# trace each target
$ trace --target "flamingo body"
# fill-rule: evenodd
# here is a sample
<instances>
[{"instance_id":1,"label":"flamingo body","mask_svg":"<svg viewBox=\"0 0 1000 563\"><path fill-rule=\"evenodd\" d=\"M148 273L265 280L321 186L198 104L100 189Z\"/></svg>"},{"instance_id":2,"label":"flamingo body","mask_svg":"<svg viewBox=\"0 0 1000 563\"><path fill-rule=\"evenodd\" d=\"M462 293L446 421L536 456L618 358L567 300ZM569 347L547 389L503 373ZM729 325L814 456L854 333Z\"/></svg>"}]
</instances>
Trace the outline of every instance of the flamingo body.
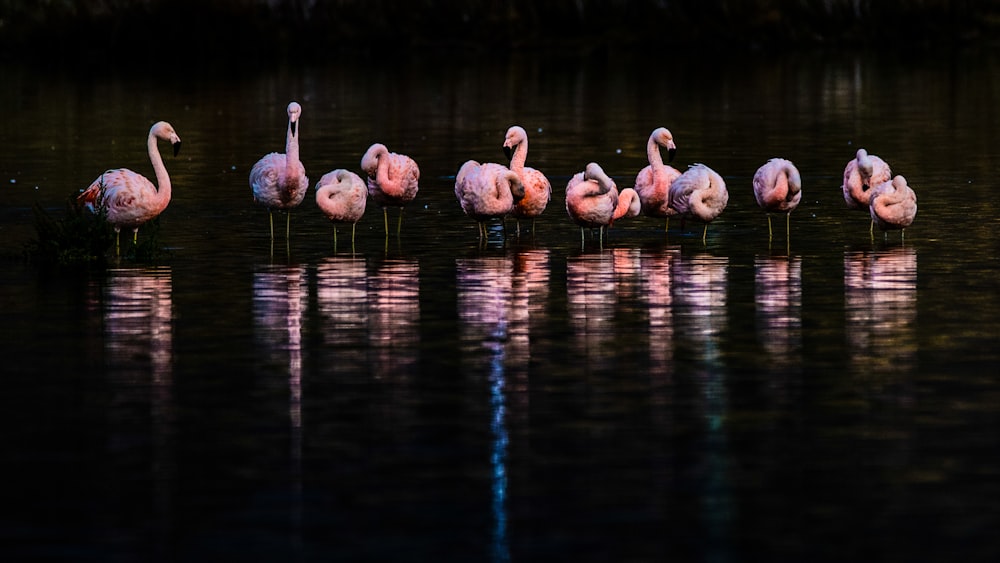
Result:
<instances>
[{"instance_id":1,"label":"flamingo body","mask_svg":"<svg viewBox=\"0 0 1000 563\"><path fill-rule=\"evenodd\" d=\"M384 144L374 142L362 156L361 167L367 177L367 185L369 194L376 203L383 208L387 237L388 230L387 207L399 207L401 211L397 228L397 236L401 227L403 207L415 199L419 188L418 184L420 173L419 168L415 161L407 155L390 152Z\"/></svg>"},{"instance_id":2,"label":"flamingo body","mask_svg":"<svg viewBox=\"0 0 1000 563\"><path fill-rule=\"evenodd\" d=\"M525 189L518 175L508 168L496 163L480 163L474 160L468 160L462 166L456 176L455 195L464 213L479 223L481 238L485 233L485 222L493 218L502 218L512 212L517 200L524 197Z\"/></svg>"},{"instance_id":3,"label":"flamingo body","mask_svg":"<svg viewBox=\"0 0 1000 563\"><path fill-rule=\"evenodd\" d=\"M336 241L336 224L350 223L352 227L352 245L354 241L355 226L365 213L368 195L367 186L360 176L346 169L337 169L323 175L316 185L316 203L326 217L335 224L334 235Z\"/></svg>"},{"instance_id":4,"label":"flamingo body","mask_svg":"<svg viewBox=\"0 0 1000 563\"><path fill-rule=\"evenodd\" d=\"M913 223L917 210L917 200L915 192L909 187L905 178L897 174L891 181L880 184L871 190L870 203L869 209L873 224L883 231L894 230L902 230L908 227Z\"/></svg>"},{"instance_id":5,"label":"flamingo body","mask_svg":"<svg viewBox=\"0 0 1000 563\"><path fill-rule=\"evenodd\" d=\"M787 232L790 213L796 208L802 198L801 185L801 176L798 170L791 161L781 158L772 158L757 169L752 182L754 195L757 203L768 215L769 235L772 236L770 213L775 212L782 212L786 214L786 232Z\"/></svg>"},{"instance_id":6,"label":"flamingo body","mask_svg":"<svg viewBox=\"0 0 1000 563\"><path fill-rule=\"evenodd\" d=\"M250 172L249 181L252 191L254 202L268 209L271 222L271 239L274 240L273 223L273 210L278 209L289 211L286 227L286 237L290 223L290 210L301 204L308 190L309 182L303 165L299 159L299 122L301 114L301 106L293 101L287 106L288 122L286 137L285 153L272 152L263 156L255 163Z\"/></svg>"},{"instance_id":7,"label":"flamingo body","mask_svg":"<svg viewBox=\"0 0 1000 563\"><path fill-rule=\"evenodd\" d=\"M622 218L635 217L641 213L641 201L636 191L632 188L625 188L619 192L618 203L612 217L612 222Z\"/></svg>"},{"instance_id":8,"label":"flamingo body","mask_svg":"<svg viewBox=\"0 0 1000 563\"><path fill-rule=\"evenodd\" d=\"M542 214L551 199L551 183L543 173L537 169L525 166L528 147L528 140L526 131L521 126L512 126L507 130L503 146L504 151L510 160L510 169L518 175L524 187L525 196L515 202L511 215L517 219L534 219Z\"/></svg>"},{"instance_id":9,"label":"flamingo body","mask_svg":"<svg viewBox=\"0 0 1000 563\"><path fill-rule=\"evenodd\" d=\"M716 172L704 164L694 164L674 180L671 186L669 194L669 204L681 217L692 217L705 223L705 229L703 233L703 242L707 231L707 226L721 214L728 204L729 195L723 178Z\"/></svg>"},{"instance_id":10,"label":"flamingo body","mask_svg":"<svg viewBox=\"0 0 1000 563\"><path fill-rule=\"evenodd\" d=\"M669 190L672 183L682 173L674 167L664 164L661 153L661 147L668 150L668 160L672 161L677 149L671 133L665 128L661 127L656 129L651 133L647 142L647 159L649 164L640 170L636 177L634 188L640 200L642 213L647 216L657 218L663 218L669 221L669 217L676 214L676 211L669 207Z\"/></svg>"},{"instance_id":11,"label":"flamingo body","mask_svg":"<svg viewBox=\"0 0 1000 563\"><path fill-rule=\"evenodd\" d=\"M147 151L155 173L159 188L144 176L126 168L112 169L103 173L85 190L78 196L77 201L91 211L96 213L102 210L106 213L107 220L113 227L116 233L116 253L119 253L118 239L122 228L133 229L133 244L136 240L138 228L143 224L160 215L169 204L172 193L171 182L158 149L158 139L172 143L175 157L180 150L181 141L171 124L161 120L151 127L147 139Z\"/></svg>"},{"instance_id":12,"label":"flamingo body","mask_svg":"<svg viewBox=\"0 0 1000 563\"><path fill-rule=\"evenodd\" d=\"M842 189L847 208L867 210L869 206L871 188L880 184L891 181L892 177L890 167L882 158L868 153L863 147L857 150L855 158L848 162L844 170Z\"/></svg>"}]
</instances>

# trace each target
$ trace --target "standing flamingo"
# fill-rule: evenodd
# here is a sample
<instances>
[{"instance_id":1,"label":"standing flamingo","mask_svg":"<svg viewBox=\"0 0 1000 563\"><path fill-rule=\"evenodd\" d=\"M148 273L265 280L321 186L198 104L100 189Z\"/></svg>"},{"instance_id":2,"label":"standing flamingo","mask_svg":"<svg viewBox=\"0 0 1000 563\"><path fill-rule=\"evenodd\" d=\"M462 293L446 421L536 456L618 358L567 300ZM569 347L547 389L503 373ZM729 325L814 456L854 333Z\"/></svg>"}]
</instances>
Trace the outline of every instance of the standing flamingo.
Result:
<instances>
[{"instance_id":1,"label":"standing flamingo","mask_svg":"<svg viewBox=\"0 0 1000 563\"><path fill-rule=\"evenodd\" d=\"M292 101L287 105L288 123L286 137L285 153L272 152L259 159L251 169L249 180L255 203L265 206L269 211L270 230L272 245L274 240L273 217L273 209L286 209L286 242L290 233L290 220L291 210L301 204L308 189L309 183L303 164L299 161L299 129L298 125L302 110L299 103Z\"/></svg>"},{"instance_id":2,"label":"standing flamingo","mask_svg":"<svg viewBox=\"0 0 1000 563\"><path fill-rule=\"evenodd\" d=\"M368 193L366 185L359 175L345 169L336 169L323 175L316 185L316 201L321 210L334 224L334 249L337 243L337 223L351 223L352 231L352 251L354 247L356 224L363 216L366 208Z\"/></svg>"},{"instance_id":3,"label":"standing flamingo","mask_svg":"<svg viewBox=\"0 0 1000 563\"><path fill-rule=\"evenodd\" d=\"M647 157L649 164L638 172L634 188L637 193L641 203L641 210L646 216L665 219L665 231L669 224L669 217L676 213L668 204L670 186L675 179L681 175L680 171L673 167L663 163L660 147L666 148L668 153L668 161L672 161L677 149L670 131L662 126L652 131L647 142Z\"/></svg>"},{"instance_id":4,"label":"standing flamingo","mask_svg":"<svg viewBox=\"0 0 1000 563\"><path fill-rule=\"evenodd\" d=\"M116 235L116 255L120 256L120 229L129 227L133 232L133 244L137 244L137 233L139 226L156 217L165 210L171 199L171 182L158 149L158 139L172 143L175 158L180 149L181 141L171 124L160 120L150 128L147 139L147 150L159 188L143 176L126 168L108 170L102 174L85 190L76 199L92 212L106 211L107 220L114 228Z\"/></svg>"},{"instance_id":5,"label":"standing flamingo","mask_svg":"<svg viewBox=\"0 0 1000 563\"><path fill-rule=\"evenodd\" d=\"M786 240L790 235L790 214L797 206L801 199L801 177L799 171L791 161L781 158L772 158L757 169L752 182L754 195L758 204L767 214L769 230L769 241L773 236L770 213L775 212L786 212Z\"/></svg>"},{"instance_id":6,"label":"standing flamingo","mask_svg":"<svg viewBox=\"0 0 1000 563\"><path fill-rule=\"evenodd\" d=\"M705 223L702 240L704 245L707 235L707 226L722 213L728 203L729 195L723 179L719 174L704 164L693 164L672 183L669 194L669 204L681 217L693 217Z\"/></svg>"},{"instance_id":7,"label":"standing flamingo","mask_svg":"<svg viewBox=\"0 0 1000 563\"><path fill-rule=\"evenodd\" d=\"M384 144L376 143L371 145L362 157L361 166L367 176L368 191L376 203L383 208L386 237L388 237L388 225L387 206L399 207L400 211L397 227L397 238L400 233L404 206L414 199L418 191L419 169L415 161L410 156L389 152Z\"/></svg>"},{"instance_id":8,"label":"standing flamingo","mask_svg":"<svg viewBox=\"0 0 1000 563\"><path fill-rule=\"evenodd\" d=\"M509 128L506 133L503 148L506 155L510 160L510 169L518 175L525 189L525 196L516 202L511 214L517 221L517 233L520 234L519 218L528 218L532 219L532 233L534 233L534 219L543 212L551 198L551 183L541 171L530 167L524 167L528 149L528 140L526 131L521 127L516 125Z\"/></svg>"},{"instance_id":9,"label":"standing flamingo","mask_svg":"<svg viewBox=\"0 0 1000 563\"><path fill-rule=\"evenodd\" d=\"M859 148L854 159L848 162L844 170L842 189L845 201L849 209L869 210L871 188L880 184L891 181L892 177L890 166L881 158L875 155L871 155L863 148ZM870 230L874 229L872 224Z\"/></svg>"},{"instance_id":10,"label":"standing flamingo","mask_svg":"<svg viewBox=\"0 0 1000 563\"><path fill-rule=\"evenodd\" d=\"M566 188L566 209L569 216L581 228L581 245L584 241L584 233L586 228L599 228L599 243L603 248L603 236L605 227L610 227L615 219L627 215L633 205L632 201L634 197L630 194L626 196L625 205L620 206L620 197L616 184L596 162L587 163L585 171L576 173L569 181Z\"/></svg>"},{"instance_id":11,"label":"standing flamingo","mask_svg":"<svg viewBox=\"0 0 1000 563\"><path fill-rule=\"evenodd\" d=\"M455 194L464 213L478 222L480 241L487 236L485 222L492 218L503 218L512 211L517 201L525 196L525 188L519 176L508 168L496 163L479 163L473 160L468 160L461 167L456 177Z\"/></svg>"},{"instance_id":12,"label":"standing flamingo","mask_svg":"<svg viewBox=\"0 0 1000 563\"><path fill-rule=\"evenodd\" d=\"M902 240L904 230L911 225L917 212L917 200L915 192L909 187L905 178L897 174L890 182L883 182L870 190L870 214L873 226L877 225L888 236L888 230L900 230ZM873 227L871 233L873 238Z\"/></svg>"}]
</instances>

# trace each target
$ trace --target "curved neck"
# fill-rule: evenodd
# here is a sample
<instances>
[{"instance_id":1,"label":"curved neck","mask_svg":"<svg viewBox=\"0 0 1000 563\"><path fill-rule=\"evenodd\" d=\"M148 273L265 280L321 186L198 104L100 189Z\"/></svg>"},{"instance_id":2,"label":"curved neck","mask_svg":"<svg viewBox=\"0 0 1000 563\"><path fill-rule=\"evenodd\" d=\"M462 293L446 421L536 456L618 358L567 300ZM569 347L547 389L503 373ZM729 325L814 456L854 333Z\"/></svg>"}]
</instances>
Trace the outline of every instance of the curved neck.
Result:
<instances>
[{"instance_id":1,"label":"curved neck","mask_svg":"<svg viewBox=\"0 0 1000 563\"><path fill-rule=\"evenodd\" d=\"M171 184L170 179L158 149L157 138L151 131L147 140L148 154L155 173L158 187L157 192L157 196L158 204L161 210L168 204L171 196Z\"/></svg>"},{"instance_id":2,"label":"curved neck","mask_svg":"<svg viewBox=\"0 0 1000 563\"><path fill-rule=\"evenodd\" d=\"M528 148L528 140L526 135L521 140L515 147L513 155L510 164L510 169L519 174L523 172L526 160L526 156Z\"/></svg>"},{"instance_id":3,"label":"curved neck","mask_svg":"<svg viewBox=\"0 0 1000 563\"><path fill-rule=\"evenodd\" d=\"M647 157L654 180L659 181L663 174L664 169L664 165L660 151L660 146L656 141L655 136L651 135L647 144Z\"/></svg>"},{"instance_id":4,"label":"curved neck","mask_svg":"<svg viewBox=\"0 0 1000 563\"><path fill-rule=\"evenodd\" d=\"M390 182L389 173L389 160L390 156L387 149L380 149L376 154L377 163L376 176L376 180L379 185L385 186Z\"/></svg>"}]
</instances>

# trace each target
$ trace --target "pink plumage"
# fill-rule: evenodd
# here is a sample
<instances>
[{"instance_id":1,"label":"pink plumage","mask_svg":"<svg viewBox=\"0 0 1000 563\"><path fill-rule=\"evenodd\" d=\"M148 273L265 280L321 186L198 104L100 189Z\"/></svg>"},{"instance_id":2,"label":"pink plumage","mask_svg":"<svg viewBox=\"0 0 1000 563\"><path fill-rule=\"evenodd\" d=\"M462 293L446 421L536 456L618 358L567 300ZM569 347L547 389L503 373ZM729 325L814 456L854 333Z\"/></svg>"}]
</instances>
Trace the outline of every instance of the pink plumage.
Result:
<instances>
[{"instance_id":1,"label":"pink plumage","mask_svg":"<svg viewBox=\"0 0 1000 563\"><path fill-rule=\"evenodd\" d=\"M661 153L661 147L668 151L668 161L672 161L677 149L670 131L662 126L652 131L647 142L647 159L649 164L640 170L636 177L634 188L640 200L642 213L649 217L665 219L665 226L669 225L669 217L677 213L669 207L669 192L671 184L682 173L674 167L664 164Z\"/></svg>"},{"instance_id":2,"label":"pink plumage","mask_svg":"<svg viewBox=\"0 0 1000 563\"><path fill-rule=\"evenodd\" d=\"M171 143L175 156L179 152L181 140L170 123L159 121L150 128L147 138L147 150L159 188L145 177L126 168L108 170L102 174L85 190L78 196L77 201L91 211L96 213L102 210L106 213L107 221L113 226L116 233L116 254L120 255L119 237L121 228L133 229L133 243L137 242L137 233L139 226L160 215L169 204L172 193L172 186L157 145L158 139Z\"/></svg>"},{"instance_id":3,"label":"pink plumage","mask_svg":"<svg viewBox=\"0 0 1000 563\"><path fill-rule=\"evenodd\" d=\"M269 153L258 160L252 168L249 177L249 181L255 203L267 208L269 213L271 240L274 241L273 220L273 210L279 209L288 211L286 219L286 239L290 230L290 218L291 210L301 204L309 187L309 182L303 165L299 159L299 142L301 106L293 101L287 105L288 122L286 137L285 153Z\"/></svg>"},{"instance_id":4,"label":"pink plumage","mask_svg":"<svg viewBox=\"0 0 1000 563\"><path fill-rule=\"evenodd\" d=\"M534 231L534 219L542 214L551 199L551 183L542 172L534 168L525 166L528 148L528 139L526 131L521 127L516 125L509 128L506 133L503 148L510 161L510 169L518 175L524 187L525 193L524 197L515 202L511 215L517 219L523 218L532 220L532 231Z\"/></svg>"}]
</instances>

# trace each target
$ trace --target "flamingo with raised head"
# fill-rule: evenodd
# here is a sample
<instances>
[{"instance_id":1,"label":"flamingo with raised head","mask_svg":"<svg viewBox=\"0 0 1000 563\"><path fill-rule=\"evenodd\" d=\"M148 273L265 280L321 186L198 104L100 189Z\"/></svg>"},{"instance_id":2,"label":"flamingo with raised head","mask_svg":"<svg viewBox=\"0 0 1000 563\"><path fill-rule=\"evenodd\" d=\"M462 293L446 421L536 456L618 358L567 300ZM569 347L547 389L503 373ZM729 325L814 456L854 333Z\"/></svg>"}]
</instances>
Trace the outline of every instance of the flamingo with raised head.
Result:
<instances>
[{"instance_id":1,"label":"flamingo with raised head","mask_svg":"<svg viewBox=\"0 0 1000 563\"><path fill-rule=\"evenodd\" d=\"M261 157L253 166L249 175L249 181L252 191L254 202L267 208L269 215L271 242L274 242L273 211L277 209L286 210L286 241L290 233L290 220L291 210L301 204L309 187L309 183L304 166L299 158L299 124L302 108L297 102L291 101L287 107L288 122L286 136L285 153L272 152Z\"/></svg>"},{"instance_id":2,"label":"flamingo with raised head","mask_svg":"<svg viewBox=\"0 0 1000 563\"><path fill-rule=\"evenodd\" d=\"M669 196L669 206L675 210L682 218L691 217L702 221L705 225L703 232L702 243L706 241L708 224L715 220L721 214L728 204L729 195L723 178L716 172L704 164L696 163L675 179L671 185Z\"/></svg>"},{"instance_id":3,"label":"flamingo with raised head","mask_svg":"<svg viewBox=\"0 0 1000 563\"><path fill-rule=\"evenodd\" d=\"M103 173L85 190L78 196L77 201L93 212L105 211L108 222L113 226L116 234L116 255L120 255L120 230L125 227L133 230L133 244L137 244L137 234L139 226L160 215L169 204L172 192L171 182L158 149L158 140L169 142L173 147L175 158L180 149L181 141L171 124L160 120L150 128L147 139L147 149L149 158L153 167L158 187L145 177L126 168L112 169Z\"/></svg>"},{"instance_id":4,"label":"flamingo with raised head","mask_svg":"<svg viewBox=\"0 0 1000 563\"><path fill-rule=\"evenodd\" d=\"M605 227L610 227L616 218L627 216L634 207L633 201L639 198L628 193L623 203L615 183L596 162L589 162L583 172L576 173L569 181L566 188L566 209L569 216L581 228L581 244L585 243L585 229L599 228L599 242L602 248Z\"/></svg>"},{"instance_id":5,"label":"flamingo with raised head","mask_svg":"<svg viewBox=\"0 0 1000 563\"><path fill-rule=\"evenodd\" d=\"M882 158L868 153L866 149L860 147L856 152L855 158L848 162L844 169L842 189L845 201L849 209L869 210L871 188L880 184L891 181L892 175L890 167ZM872 224L870 230L874 229Z\"/></svg>"},{"instance_id":6,"label":"flamingo with raised head","mask_svg":"<svg viewBox=\"0 0 1000 563\"><path fill-rule=\"evenodd\" d=\"M534 234L535 218L541 215L547 206L551 198L551 183L543 173L537 169L525 166L528 147L528 139L526 131L520 126L515 125L509 128L506 133L503 145L503 149L510 162L510 169L516 173L524 186L525 196L516 202L511 214L516 220L517 233L520 234L519 218L532 219L532 232Z\"/></svg>"},{"instance_id":7,"label":"flamingo with raised head","mask_svg":"<svg viewBox=\"0 0 1000 563\"><path fill-rule=\"evenodd\" d=\"M352 232L351 241L352 251L354 247L356 224L364 215L366 208L368 193L366 184L359 175L345 169L336 169L323 175L316 185L316 203L326 217L334 224L334 249L337 243L337 225L343 223L350 223Z\"/></svg>"},{"instance_id":8,"label":"flamingo with raised head","mask_svg":"<svg viewBox=\"0 0 1000 563\"><path fill-rule=\"evenodd\" d=\"M900 230L902 239L904 230L913 223L917 210L917 200L916 195L903 176L897 174L891 181L881 183L870 190L870 214L873 226L871 233L873 238L874 226L885 232L887 238L889 230Z\"/></svg>"},{"instance_id":9,"label":"flamingo with raised head","mask_svg":"<svg viewBox=\"0 0 1000 563\"><path fill-rule=\"evenodd\" d=\"M525 196L525 188L519 176L508 168L496 163L480 163L474 160L468 160L461 167L456 176L454 191L460 205L466 215L478 222L480 240L487 237L486 221L495 218L502 219L512 212L516 202Z\"/></svg>"},{"instance_id":10,"label":"flamingo with raised head","mask_svg":"<svg viewBox=\"0 0 1000 563\"><path fill-rule=\"evenodd\" d=\"M398 207L400 211L397 226L397 238L400 233L404 207L415 199L419 188L418 184L420 173L419 168L415 161L407 155L390 152L384 144L374 143L365 152L361 161L361 168L366 173L368 190L374 201L383 208L386 237L388 237L388 223L387 206Z\"/></svg>"},{"instance_id":11,"label":"flamingo with raised head","mask_svg":"<svg viewBox=\"0 0 1000 563\"><path fill-rule=\"evenodd\" d=\"M757 203L767 214L769 231L769 241L773 236L771 217L772 212L782 212L786 214L786 240L790 235L790 214L800 202L802 196L801 185L801 176L795 165L789 160L782 158L772 158L757 169L752 181L754 195Z\"/></svg>"},{"instance_id":12,"label":"flamingo with raised head","mask_svg":"<svg viewBox=\"0 0 1000 563\"><path fill-rule=\"evenodd\" d=\"M649 164L638 172L634 188L640 200L642 213L647 216L655 218L661 218L665 220L665 231L669 226L669 217L675 214L674 210L669 207L669 190L672 183L681 174L679 170L663 162L661 148L666 148L668 156L668 161L672 161L676 153L677 148L670 131L662 126L653 130L647 141L647 157Z\"/></svg>"}]
</instances>

